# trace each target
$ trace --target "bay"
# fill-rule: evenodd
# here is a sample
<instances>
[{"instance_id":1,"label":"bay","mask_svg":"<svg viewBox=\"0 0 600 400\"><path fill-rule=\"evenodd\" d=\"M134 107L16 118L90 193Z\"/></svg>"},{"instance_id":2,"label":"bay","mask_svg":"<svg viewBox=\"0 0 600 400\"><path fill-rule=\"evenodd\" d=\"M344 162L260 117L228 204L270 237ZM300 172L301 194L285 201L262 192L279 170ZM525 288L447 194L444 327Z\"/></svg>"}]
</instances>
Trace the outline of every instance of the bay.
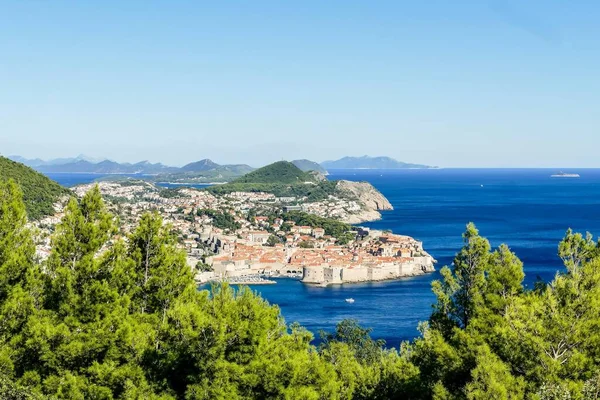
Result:
<instances>
[{"instance_id":1,"label":"bay","mask_svg":"<svg viewBox=\"0 0 600 400\"><path fill-rule=\"evenodd\" d=\"M388 198L394 207L393 211L384 212L382 220L363 224L375 229L389 229L396 233L410 235L423 242L425 249L437 259L436 272L428 275L391 282L346 285L324 288L310 287L293 280L279 280L278 285L258 286L252 287L273 304L278 304L287 322L297 321L316 334L320 330L333 330L336 323L345 318L356 318L362 326L373 328L372 336L386 340L388 346L398 346L402 340L411 340L418 335L417 322L428 320L435 297L431 291L431 281L440 277L439 270L443 265L451 265L454 255L462 245L461 235L468 222L475 222L482 235L488 238L494 248L506 242L524 263L525 285L530 288L538 278L549 282L563 266L557 254L558 244L569 227L577 231L600 234L600 169L568 169L581 175L579 179L549 178L559 170L551 169L437 169L433 170L339 170L330 171L329 179L344 179L370 182ZM355 298L354 304L345 303L344 298Z\"/></svg>"},{"instance_id":2,"label":"bay","mask_svg":"<svg viewBox=\"0 0 600 400\"><path fill-rule=\"evenodd\" d=\"M106 177L115 177L122 178L127 177L137 179L143 179L149 177L149 175L131 174L114 174L92 173L45 173L46 176L55 181L63 186L68 187L73 187L79 185L91 183L99 180Z\"/></svg>"}]
</instances>

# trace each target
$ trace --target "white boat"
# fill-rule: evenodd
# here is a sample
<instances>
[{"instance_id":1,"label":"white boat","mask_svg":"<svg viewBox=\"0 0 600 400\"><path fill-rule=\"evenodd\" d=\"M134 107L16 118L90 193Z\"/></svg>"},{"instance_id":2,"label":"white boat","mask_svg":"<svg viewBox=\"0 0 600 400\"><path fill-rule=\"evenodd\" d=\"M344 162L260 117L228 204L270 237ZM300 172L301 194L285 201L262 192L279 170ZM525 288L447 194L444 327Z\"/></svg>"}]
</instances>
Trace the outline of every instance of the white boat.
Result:
<instances>
[{"instance_id":1,"label":"white boat","mask_svg":"<svg viewBox=\"0 0 600 400\"><path fill-rule=\"evenodd\" d=\"M561 171L561 172L551 175L551 178L580 178L580 175L575 173L565 173Z\"/></svg>"},{"instance_id":2,"label":"white boat","mask_svg":"<svg viewBox=\"0 0 600 400\"><path fill-rule=\"evenodd\" d=\"M348 298L344 300L348 303L353 303L356 301L352 298Z\"/></svg>"}]
</instances>

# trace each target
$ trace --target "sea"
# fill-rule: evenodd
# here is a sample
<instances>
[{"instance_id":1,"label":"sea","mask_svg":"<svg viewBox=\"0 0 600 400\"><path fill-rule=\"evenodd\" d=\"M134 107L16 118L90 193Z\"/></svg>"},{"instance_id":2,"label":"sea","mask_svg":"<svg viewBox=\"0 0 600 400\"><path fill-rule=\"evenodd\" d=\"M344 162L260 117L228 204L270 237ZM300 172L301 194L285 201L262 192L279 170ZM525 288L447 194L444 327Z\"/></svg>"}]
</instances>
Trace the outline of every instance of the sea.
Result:
<instances>
[{"instance_id":1,"label":"sea","mask_svg":"<svg viewBox=\"0 0 600 400\"><path fill-rule=\"evenodd\" d=\"M431 291L431 281L440 278L439 269L446 265L451 266L454 256L462 244L461 235L468 222L474 222L483 236L489 239L493 248L506 243L524 263L526 287L533 287L536 280L551 281L557 272L564 268L557 254L558 244L568 228L600 235L600 169L566 169L565 172L580 174L581 178L550 178L560 169L440 169L416 170L332 170L327 178L369 182L384 194L392 204L395 210L383 212L381 220L363 224L368 227L411 236L423 242L424 247L437 261L436 272L421 276L386 282L340 285L323 288L305 285L295 279L280 278L275 285L250 286L271 303L279 306L287 323L298 322L318 336L320 331L333 331L337 322L347 318L356 319L362 326L372 328L372 337L384 339L389 347L397 347L401 342L418 337L417 323L428 320L435 298ZM83 182L84 176L71 177L50 175L50 177L67 186ZM349 298L355 299L353 303L345 302Z\"/></svg>"}]
</instances>

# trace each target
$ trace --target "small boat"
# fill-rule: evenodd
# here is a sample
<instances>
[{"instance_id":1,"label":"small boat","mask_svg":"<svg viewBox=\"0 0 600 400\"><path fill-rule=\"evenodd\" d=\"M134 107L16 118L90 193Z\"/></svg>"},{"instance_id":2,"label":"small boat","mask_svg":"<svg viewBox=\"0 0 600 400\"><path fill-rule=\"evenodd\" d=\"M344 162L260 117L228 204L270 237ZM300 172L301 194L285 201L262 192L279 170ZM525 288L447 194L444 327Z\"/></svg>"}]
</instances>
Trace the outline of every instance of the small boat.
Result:
<instances>
[{"instance_id":1,"label":"small boat","mask_svg":"<svg viewBox=\"0 0 600 400\"><path fill-rule=\"evenodd\" d=\"M551 178L580 178L580 175L575 173L567 173L560 171L559 173L551 175Z\"/></svg>"},{"instance_id":2,"label":"small boat","mask_svg":"<svg viewBox=\"0 0 600 400\"><path fill-rule=\"evenodd\" d=\"M348 298L344 300L348 303L353 303L356 301L352 298Z\"/></svg>"}]
</instances>

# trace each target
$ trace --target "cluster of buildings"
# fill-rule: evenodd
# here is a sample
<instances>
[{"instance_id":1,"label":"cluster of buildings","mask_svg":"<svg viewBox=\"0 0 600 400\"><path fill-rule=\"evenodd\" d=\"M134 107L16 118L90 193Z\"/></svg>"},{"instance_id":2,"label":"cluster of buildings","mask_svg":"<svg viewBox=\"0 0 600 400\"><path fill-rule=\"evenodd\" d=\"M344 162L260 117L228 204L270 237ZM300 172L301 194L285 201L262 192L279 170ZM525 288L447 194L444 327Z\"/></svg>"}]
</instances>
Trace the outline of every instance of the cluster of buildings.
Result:
<instances>
[{"instance_id":1,"label":"cluster of buildings","mask_svg":"<svg viewBox=\"0 0 600 400\"><path fill-rule=\"evenodd\" d=\"M331 195L328 200L320 202L308 203L303 205L303 211L323 217L334 218L346 221L351 219L351 216L358 214L362 211L362 208L358 201L339 199Z\"/></svg>"},{"instance_id":2,"label":"cluster of buildings","mask_svg":"<svg viewBox=\"0 0 600 400\"><path fill-rule=\"evenodd\" d=\"M421 243L409 237L387 234L377 231L359 230L355 232L356 239L345 245L340 245L337 238L327 234L323 227L297 225L285 219L285 213L279 217L272 217L274 210L297 208L326 217L337 217L346 210L361 209L358 205L346 200L330 199L317 203L282 206L287 202L295 199L282 199L267 193L253 193L239 192L218 196L206 191L191 189L181 189L166 196L160 188L145 182L101 182L97 184L112 211L120 216L123 233L131 232L144 212L156 210L177 233L182 247L186 250L189 266L194 269L200 263L212 270L198 273L197 280L202 281L221 279L238 279L245 276L268 275L301 276L303 282L317 284L329 284L389 279L432 271L434 260L423 249ZM235 223L235 229L225 229L217 226L209 214L196 212L207 208L230 216ZM49 254L49 234L38 248L41 258ZM60 222L61 213L42 221L41 226L50 227ZM81 197L96 184L76 186L75 193Z\"/></svg>"},{"instance_id":3,"label":"cluster of buildings","mask_svg":"<svg viewBox=\"0 0 600 400\"><path fill-rule=\"evenodd\" d=\"M209 237L209 242L217 254L206 259L213 269L212 277L221 279L257 275L279 276L284 275L301 276L304 283L323 285L395 279L401 277L417 275L433 271L435 260L422 248L422 243L410 237L390 234L379 231L357 231L356 240L347 245L336 245L334 239L324 243L320 246L307 248L298 244L310 237L304 237L299 231L308 231L307 227L293 226L298 232L287 237L293 240L268 247L255 239L260 232L251 232L245 237L216 235ZM310 238L317 240L316 235L320 235L321 228L311 228ZM270 233L263 231L261 237L265 237Z\"/></svg>"},{"instance_id":4,"label":"cluster of buildings","mask_svg":"<svg viewBox=\"0 0 600 400\"><path fill-rule=\"evenodd\" d=\"M225 235L220 229L212 229L205 242L216 255L204 259L206 263L212 266L215 278L227 278L248 275L298 275L302 274L302 268L296 268L289 263L296 252L302 249L309 252L335 245L336 238L325 234L325 230L319 227L299 226L277 217L272 225L271 232L264 230L247 230L243 227L233 235ZM266 217L257 216L254 220L264 228ZM282 231L283 224L290 225Z\"/></svg>"},{"instance_id":5,"label":"cluster of buildings","mask_svg":"<svg viewBox=\"0 0 600 400\"><path fill-rule=\"evenodd\" d=\"M410 237L374 231L346 247L333 246L329 248L316 250L312 252L300 251L294 254L289 263L297 269L302 269L302 282L322 285L395 279L401 277L417 275L433 271L435 260L422 248L422 243Z\"/></svg>"}]
</instances>

